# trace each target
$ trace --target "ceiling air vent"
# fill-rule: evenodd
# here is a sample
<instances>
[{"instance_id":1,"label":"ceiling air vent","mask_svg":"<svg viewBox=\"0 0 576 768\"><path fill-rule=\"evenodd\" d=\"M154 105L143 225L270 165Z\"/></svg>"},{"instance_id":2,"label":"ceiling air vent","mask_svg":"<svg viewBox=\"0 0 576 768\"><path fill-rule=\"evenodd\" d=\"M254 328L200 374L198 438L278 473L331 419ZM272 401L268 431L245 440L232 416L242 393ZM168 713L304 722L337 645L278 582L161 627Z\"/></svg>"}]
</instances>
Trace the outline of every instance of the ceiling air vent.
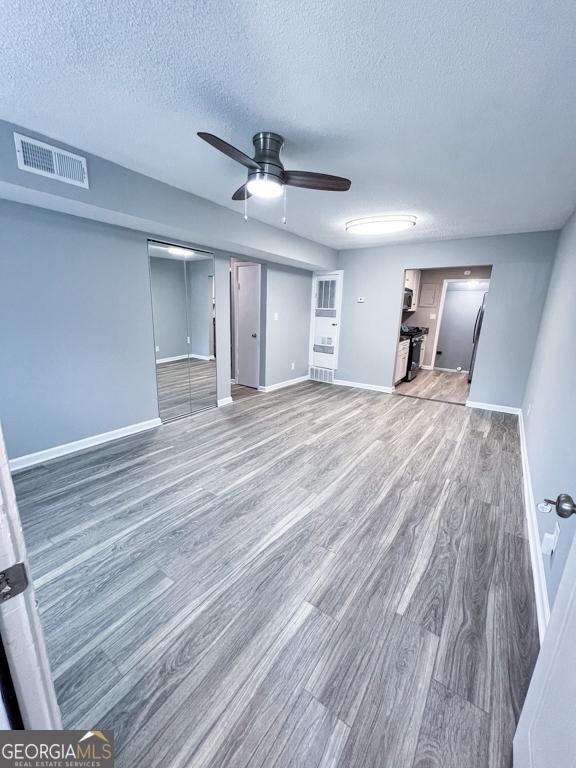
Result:
<instances>
[{"instance_id":1,"label":"ceiling air vent","mask_svg":"<svg viewBox=\"0 0 576 768\"><path fill-rule=\"evenodd\" d=\"M71 184L89 189L86 158L60 148L14 132L18 168L25 171L56 179L65 183Z\"/></svg>"}]
</instances>

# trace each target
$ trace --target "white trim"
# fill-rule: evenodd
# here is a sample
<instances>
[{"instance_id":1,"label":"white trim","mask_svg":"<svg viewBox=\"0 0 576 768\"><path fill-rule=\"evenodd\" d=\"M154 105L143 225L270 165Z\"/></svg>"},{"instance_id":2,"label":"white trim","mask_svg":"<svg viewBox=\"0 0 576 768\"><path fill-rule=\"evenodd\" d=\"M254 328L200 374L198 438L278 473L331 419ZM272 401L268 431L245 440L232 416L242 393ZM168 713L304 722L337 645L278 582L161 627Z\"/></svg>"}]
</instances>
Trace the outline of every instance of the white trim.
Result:
<instances>
[{"instance_id":1,"label":"white trim","mask_svg":"<svg viewBox=\"0 0 576 768\"><path fill-rule=\"evenodd\" d=\"M465 404L468 407L480 409L485 410L501 412L513 414L517 415L521 415L522 412L520 408L508 406L478 402L468 400Z\"/></svg>"},{"instance_id":2,"label":"white trim","mask_svg":"<svg viewBox=\"0 0 576 768\"><path fill-rule=\"evenodd\" d=\"M134 434L161 426L161 420L157 418L148 420L104 433L99 434L37 452L21 456L10 460L10 470L14 472L69 454L78 452L94 446L109 442Z\"/></svg>"},{"instance_id":3,"label":"white trim","mask_svg":"<svg viewBox=\"0 0 576 768\"><path fill-rule=\"evenodd\" d=\"M334 385L351 387L390 394L394 391L394 387L375 385L343 380L338 379L334 379L333 383Z\"/></svg>"},{"instance_id":4,"label":"white trim","mask_svg":"<svg viewBox=\"0 0 576 768\"><path fill-rule=\"evenodd\" d=\"M232 271L231 298L232 307L233 311L232 315L234 335L234 365L235 383L238 383L239 373L239 352L238 337L239 315L239 273L238 271L240 267L258 267L258 320L257 324L258 356L258 368L255 380L260 381L261 344L262 316L261 318L262 292L262 266L259 262L241 261L235 261L231 266Z\"/></svg>"},{"instance_id":5,"label":"white trim","mask_svg":"<svg viewBox=\"0 0 576 768\"><path fill-rule=\"evenodd\" d=\"M159 364L177 361L186 359L188 358L188 354L182 354L184 355L171 356L173 357L160 358L156 359L156 363Z\"/></svg>"},{"instance_id":6,"label":"white trim","mask_svg":"<svg viewBox=\"0 0 576 768\"><path fill-rule=\"evenodd\" d=\"M233 403L232 397L230 396L228 397L222 398L217 400L217 407L220 407L228 405Z\"/></svg>"},{"instance_id":7,"label":"white trim","mask_svg":"<svg viewBox=\"0 0 576 768\"><path fill-rule=\"evenodd\" d=\"M434 366L430 365L421 365L421 369L426 370L434 370Z\"/></svg>"},{"instance_id":8,"label":"white trim","mask_svg":"<svg viewBox=\"0 0 576 768\"><path fill-rule=\"evenodd\" d=\"M542 644L550 616L550 608L546 583L543 559L539 534L528 455L523 414L520 410L519 419L519 424L523 477L525 510L535 597L540 643Z\"/></svg>"},{"instance_id":9,"label":"white trim","mask_svg":"<svg viewBox=\"0 0 576 768\"><path fill-rule=\"evenodd\" d=\"M204 355L193 353L189 353L189 357L196 359L208 361L215 359L215 358L209 355Z\"/></svg>"},{"instance_id":10,"label":"white trim","mask_svg":"<svg viewBox=\"0 0 576 768\"><path fill-rule=\"evenodd\" d=\"M310 375L305 375L293 379L280 382L272 385L266 386L259 386L257 390L266 393L270 392L306 381L310 379Z\"/></svg>"}]
</instances>

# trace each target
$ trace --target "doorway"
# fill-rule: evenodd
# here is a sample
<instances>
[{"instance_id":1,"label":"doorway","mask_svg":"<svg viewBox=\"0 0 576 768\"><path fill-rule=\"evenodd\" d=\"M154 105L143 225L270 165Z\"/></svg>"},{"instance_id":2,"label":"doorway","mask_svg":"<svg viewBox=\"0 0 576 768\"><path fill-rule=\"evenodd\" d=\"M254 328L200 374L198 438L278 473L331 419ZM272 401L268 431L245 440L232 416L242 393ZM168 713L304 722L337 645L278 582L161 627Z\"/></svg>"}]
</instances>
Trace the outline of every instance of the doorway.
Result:
<instances>
[{"instance_id":1,"label":"doorway","mask_svg":"<svg viewBox=\"0 0 576 768\"><path fill-rule=\"evenodd\" d=\"M231 357L232 363L231 394L234 401L257 394L260 384L261 362L261 326L262 318L261 307L262 283L261 264L254 262L248 262L231 259Z\"/></svg>"},{"instance_id":2,"label":"doorway","mask_svg":"<svg viewBox=\"0 0 576 768\"><path fill-rule=\"evenodd\" d=\"M464 405L468 400L487 302L491 273L491 266L436 269L411 269L405 271L402 316L400 324L394 379L395 394Z\"/></svg>"}]
</instances>

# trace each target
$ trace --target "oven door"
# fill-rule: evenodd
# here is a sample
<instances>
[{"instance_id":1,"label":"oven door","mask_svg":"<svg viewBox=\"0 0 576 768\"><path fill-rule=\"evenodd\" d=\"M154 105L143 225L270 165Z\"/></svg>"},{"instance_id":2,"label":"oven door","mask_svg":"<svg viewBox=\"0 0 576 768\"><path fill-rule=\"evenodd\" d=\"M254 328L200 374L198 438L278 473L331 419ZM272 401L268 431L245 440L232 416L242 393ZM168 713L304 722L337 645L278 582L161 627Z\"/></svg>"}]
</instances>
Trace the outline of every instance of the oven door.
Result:
<instances>
[{"instance_id":1,"label":"oven door","mask_svg":"<svg viewBox=\"0 0 576 768\"><path fill-rule=\"evenodd\" d=\"M408 364L407 379L409 381L413 380L421 369L422 361L421 359L422 355L422 350L424 338L423 336L411 337L410 351Z\"/></svg>"}]
</instances>

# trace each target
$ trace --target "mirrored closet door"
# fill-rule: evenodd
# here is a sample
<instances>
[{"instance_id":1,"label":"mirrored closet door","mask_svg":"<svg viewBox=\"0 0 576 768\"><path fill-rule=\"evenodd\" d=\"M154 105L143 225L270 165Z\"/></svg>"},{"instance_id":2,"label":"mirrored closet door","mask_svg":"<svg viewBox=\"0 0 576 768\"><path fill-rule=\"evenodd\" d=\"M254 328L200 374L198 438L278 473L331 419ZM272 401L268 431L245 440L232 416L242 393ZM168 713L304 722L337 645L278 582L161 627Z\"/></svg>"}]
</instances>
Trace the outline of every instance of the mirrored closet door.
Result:
<instances>
[{"instance_id":1,"label":"mirrored closet door","mask_svg":"<svg viewBox=\"0 0 576 768\"><path fill-rule=\"evenodd\" d=\"M149 241L150 272L154 327L156 366L160 417L163 422L217 405L216 380L215 310L214 281L214 258L210 253L162 243Z\"/></svg>"}]
</instances>

